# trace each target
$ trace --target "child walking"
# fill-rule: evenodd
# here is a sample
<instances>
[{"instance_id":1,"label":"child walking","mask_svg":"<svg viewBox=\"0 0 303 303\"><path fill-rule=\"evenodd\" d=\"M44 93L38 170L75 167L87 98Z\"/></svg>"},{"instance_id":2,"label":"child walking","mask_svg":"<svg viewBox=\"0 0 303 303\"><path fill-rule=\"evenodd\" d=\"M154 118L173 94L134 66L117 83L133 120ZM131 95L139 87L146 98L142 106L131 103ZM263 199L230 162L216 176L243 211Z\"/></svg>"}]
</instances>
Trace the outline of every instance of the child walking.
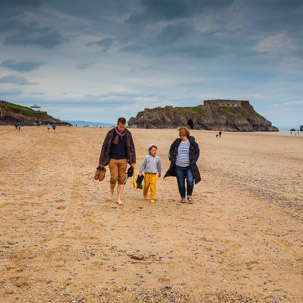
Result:
<instances>
[{"instance_id":1,"label":"child walking","mask_svg":"<svg viewBox=\"0 0 303 303\"><path fill-rule=\"evenodd\" d=\"M139 172L139 176L142 176L143 170L145 174L144 177L144 182L143 195L145 200L149 199L148 198L148 190L150 187L150 202L153 203L155 202L156 189L157 177L157 172L160 179L161 175L161 165L160 158L156 155L157 153L157 146L153 144L150 144L148 148L149 155L145 156L144 160L140 168Z\"/></svg>"}]
</instances>

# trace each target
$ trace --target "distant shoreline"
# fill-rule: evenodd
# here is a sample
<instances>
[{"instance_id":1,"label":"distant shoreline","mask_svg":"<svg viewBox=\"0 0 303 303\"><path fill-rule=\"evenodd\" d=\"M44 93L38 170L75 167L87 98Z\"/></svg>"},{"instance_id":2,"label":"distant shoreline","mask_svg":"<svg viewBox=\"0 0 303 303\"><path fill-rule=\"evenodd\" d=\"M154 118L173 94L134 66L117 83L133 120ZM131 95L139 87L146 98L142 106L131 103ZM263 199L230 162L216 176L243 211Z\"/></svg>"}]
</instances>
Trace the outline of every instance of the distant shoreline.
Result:
<instances>
[{"instance_id":1,"label":"distant shoreline","mask_svg":"<svg viewBox=\"0 0 303 303\"><path fill-rule=\"evenodd\" d=\"M260 134L264 134L268 135L272 134L276 135L298 135L298 133L303 136L303 131L295 130L297 131L292 131L292 134L288 128L280 128L278 132L260 131L223 131L223 134L231 133ZM114 124L112 125L105 123L102 124L97 122L87 122L87 124L72 124L71 121L63 121L70 123L74 127L79 127L86 128L84 127L91 128L99 128L97 127L106 128L111 128L116 126ZM191 131L201 131L217 133L219 131L217 130L200 130L194 129ZM47 125L35 126L23 125L21 124L22 127L42 127ZM1 123L0 127L10 126L15 127L12 125L2 125ZM145 129L143 128L134 128L130 127L130 129ZM156 130L165 130L161 128L157 129L153 129ZM173 130L173 128L167 128L167 130ZM70 127L72 126L67 126Z\"/></svg>"}]
</instances>

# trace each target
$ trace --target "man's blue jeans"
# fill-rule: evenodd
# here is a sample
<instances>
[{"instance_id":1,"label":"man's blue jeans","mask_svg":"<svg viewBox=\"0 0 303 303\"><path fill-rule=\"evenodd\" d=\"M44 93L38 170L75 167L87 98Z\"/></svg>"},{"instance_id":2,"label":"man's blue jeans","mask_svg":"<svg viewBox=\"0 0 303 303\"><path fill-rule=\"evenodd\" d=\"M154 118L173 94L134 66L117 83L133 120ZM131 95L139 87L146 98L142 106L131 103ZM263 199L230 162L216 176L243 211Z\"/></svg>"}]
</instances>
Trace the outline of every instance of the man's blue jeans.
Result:
<instances>
[{"instance_id":1,"label":"man's blue jeans","mask_svg":"<svg viewBox=\"0 0 303 303\"><path fill-rule=\"evenodd\" d=\"M194 182L192 173L189 167L181 167L176 165L176 168L175 168L178 185L180 195L183 200L186 196L185 183L185 177L187 180L187 196L191 198L194 186Z\"/></svg>"}]
</instances>

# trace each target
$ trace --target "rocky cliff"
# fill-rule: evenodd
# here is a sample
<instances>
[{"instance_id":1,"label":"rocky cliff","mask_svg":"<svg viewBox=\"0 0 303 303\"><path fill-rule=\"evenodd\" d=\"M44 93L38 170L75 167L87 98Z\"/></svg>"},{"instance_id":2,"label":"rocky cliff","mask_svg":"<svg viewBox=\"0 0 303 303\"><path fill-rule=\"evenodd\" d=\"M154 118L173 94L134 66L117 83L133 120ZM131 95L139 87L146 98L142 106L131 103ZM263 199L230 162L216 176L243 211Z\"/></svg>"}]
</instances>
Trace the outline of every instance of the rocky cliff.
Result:
<instances>
[{"instance_id":1,"label":"rocky cliff","mask_svg":"<svg viewBox=\"0 0 303 303\"><path fill-rule=\"evenodd\" d=\"M206 104L193 107L177 107L167 106L163 108L160 107L152 109L145 108L144 111L139 112L136 117L133 117L129 119L128 123L130 127L139 128L175 128L179 126L187 126L192 129L218 130L233 131L279 131L276 127L272 126L272 123L256 112L252 106L248 102L239 107L222 107Z\"/></svg>"},{"instance_id":2,"label":"rocky cliff","mask_svg":"<svg viewBox=\"0 0 303 303\"><path fill-rule=\"evenodd\" d=\"M69 123L56 119L49 115L45 112L35 111L30 108L26 107L0 100L0 125L13 125L17 122L22 125L28 125L26 126L41 124L46 124L50 123L51 124L55 123L58 125L70 125Z\"/></svg>"}]
</instances>

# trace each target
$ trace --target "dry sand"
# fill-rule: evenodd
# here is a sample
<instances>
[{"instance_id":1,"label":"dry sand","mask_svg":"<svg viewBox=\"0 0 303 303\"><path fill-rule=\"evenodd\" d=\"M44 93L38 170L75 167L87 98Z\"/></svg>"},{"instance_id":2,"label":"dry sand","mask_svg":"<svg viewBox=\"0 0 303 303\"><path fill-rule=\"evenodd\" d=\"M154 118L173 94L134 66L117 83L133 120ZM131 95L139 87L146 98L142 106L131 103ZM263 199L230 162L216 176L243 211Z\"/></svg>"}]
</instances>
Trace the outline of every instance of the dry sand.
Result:
<instances>
[{"instance_id":1,"label":"dry sand","mask_svg":"<svg viewBox=\"0 0 303 303\"><path fill-rule=\"evenodd\" d=\"M0 302L303 302L303 248L302 237L303 193L302 179L303 173L303 136L292 136L243 133L224 133L221 139L215 137L215 132L191 131L202 149L198 164L203 179L194 189L195 204L180 204L176 178L158 179L156 204L142 200L142 191L133 189L129 179L124 191L124 207L105 200L109 192L109 173L102 183L92 179L98 162L101 145L108 128L57 127L57 133L48 133L46 127L23 127L20 133L12 127L0 127ZM170 144L177 136L177 130L140 130L132 129L137 151L137 164L141 163L151 142L157 144L164 174L169 164L167 155ZM144 254L144 260L139 261L129 258L132 253Z\"/></svg>"}]
</instances>

